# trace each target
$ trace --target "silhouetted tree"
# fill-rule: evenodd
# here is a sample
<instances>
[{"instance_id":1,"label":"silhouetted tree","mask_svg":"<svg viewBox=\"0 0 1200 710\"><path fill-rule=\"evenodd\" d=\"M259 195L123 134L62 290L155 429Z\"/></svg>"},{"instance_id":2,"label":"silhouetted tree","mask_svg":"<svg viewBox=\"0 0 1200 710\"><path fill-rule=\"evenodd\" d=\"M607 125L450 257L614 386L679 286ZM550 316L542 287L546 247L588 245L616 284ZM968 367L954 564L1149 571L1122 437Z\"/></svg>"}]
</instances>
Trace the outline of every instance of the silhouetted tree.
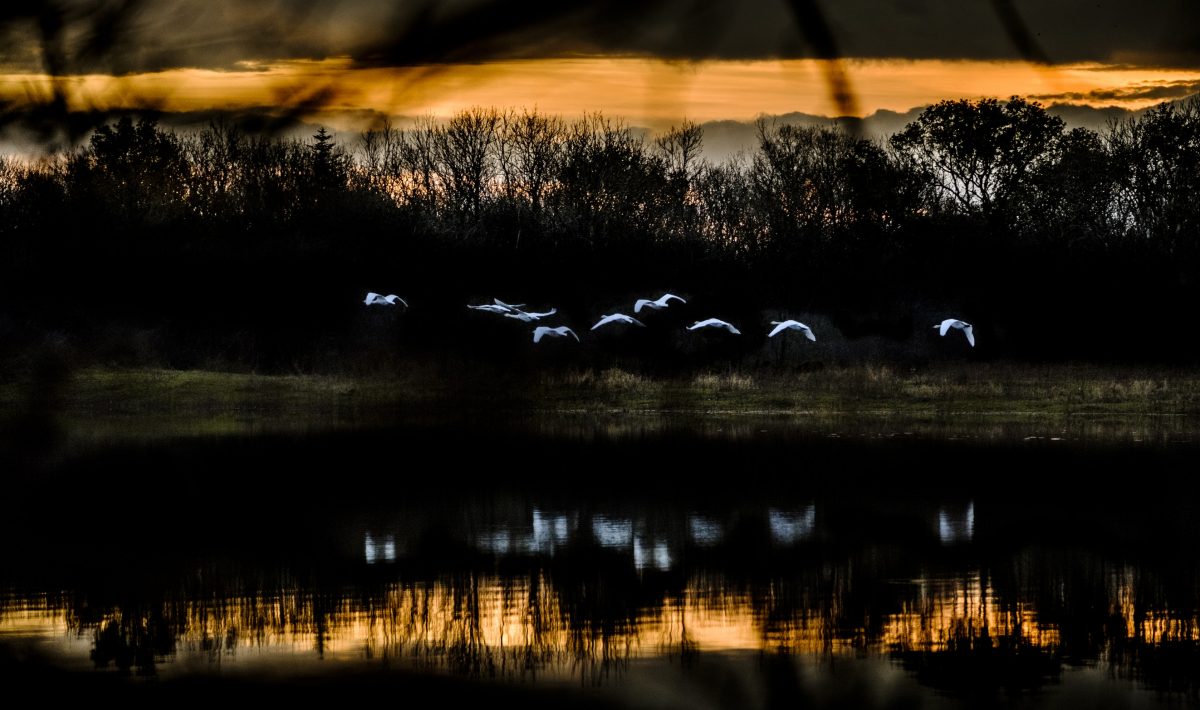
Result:
<instances>
[{"instance_id":1,"label":"silhouetted tree","mask_svg":"<svg viewBox=\"0 0 1200 710\"><path fill-rule=\"evenodd\" d=\"M1031 174L1053 157L1064 127L1062 120L1047 113L1040 104L1013 97L1003 104L995 99L942 101L924 110L917 119L890 140L897 154L908 161L909 168L931 174L949 208L964 214L980 214L991 217L1019 209L1029 190Z\"/></svg>"},{"instance_id":2,"label":"silhouetted tree","mask_svg":"<svg viewBox=\"0 0 1200 710\"><path fill-rule=\"evenodd\" d=\"M90 138L88 147L74 156L69 165L68 192L92 215L110 214L126 224L139 227L164 223L180 215L186 195L185 189L189 168L181 143L174 134L160 129L154 120L144 119L135 124L128 116L111 126L102 126Z\"/></svg>"},{"instance_id":3,"label":"silhouetted tree","mask_svg":"<svg viewBox=\"0 0 1200 710\"><path fill-rule=\"evenodd\" d=\"M879 146L869 141L853 137L837 129L783 125L776 126L760 120L758 124L759 146L750 170L754 198L777 247L795 248L843 235L858 227L877 223L902 209L893 198L898 184L887 155Z\"/></svg>"},{"instance_id":4,"label":"silhouetted tree","mask_svg":"<svg viewBox=\"0 0 1200 710\"><path fill-rule=\"evenodd\" d=\"M434 217L438 208L444 203L443 183L437 150L440 129L431 117L420 120L413 128L403 131L396 162L387 166L389 177L397 181L407 203L425 211L430 218Z\"/></svg>"},{"instance_id":5,"label":"silhouetted tree","mask_svg":"<svg viewBox=\"0 0 1200 710\"><path fill-rule=\"evenodd\" d=\"M195 364L198 352L241 353L257 367L292 366L292 353L345 342L347 292L398 281L474 297L479 283L511 283L556 294L642 289L649 272L683 286L717 285L749 311L765 303L855 302L855 309L902 309L904 299L972 300L999 327L1031 334L1037 308L1086 298L1067 327L1032 334L1040 344L1056 339L1065 352L1081 352L1103 329L1079 314L1091 308L1107 316L1159 314L1166 324L1200 293L1200 101L1166 104L1101 131L1069 130L1035 102L949 101L932 106L885 144L836 130L761 122L755 148L719 165L703 160L701 127L687 122L654 138L596 114L571 122L533 112L465 111L444 121L426 117L399 131L386 123L359 136L353 157L323 128L307 141L264 136L218 121L193 134L178 135L149 120L122 119L98 129L84 148L38 162L0 161L0 321L97 334L126 322L165 333L154 342L175 343L176 363ZM1172 328L1151 326L1139 347L1178 358L1167 339ZM309 308L277 310L278 293L305 294ZM162 288L177 294L170 299L145 299ZM90 289L87 300L72 296L76 288Z\"/></svg>"},{"instance_id":6,"label":"silhouetted tree","mask_svg":"<svg viewBox=\"0 0 1200 710\"><path fill-rule=\"evenodd\" d=\"M184 150L191 168L188 181L188 202L200 217L221 220L231 220L245 212L244 177L242 173L246 138L238 129L225 121L213 121L205 128L184 140Z\"/></svg>"},{"instance_id":7,"label":"silhouetted tree","mask_svg":"<svg viewBox=\"0 0 1200 710\"><path fill-rule=\"evenodd\" d=\"M695 180L695 189L698 203L702 235L710 245L743 260L748 259L762 248L768 236L766 222L756 211L757 203L753 200L754 188L744 164L744 158L740 155L723 164L705 166Z\"/></svg>"},{"instance_id":8,"label":"silhouetted tree","mask_svg":"<svg viewBox=\"0 0 1200 710\"><path fill-rule=\"evenodd\" d=\"M368 179L366 183L369 187L391 193L393 188L380 178L389 175L395 171L398 162L401 137L399 132L392 125L390 121L386 120L379 127L364 131L360 136L360 143L362 159L360 167Z\"/></svg>"},{"instance_id":9,"label":"silhouetted tree","mask_svg":"<svg viewBox=\"0 0 1200 710\"><path fill-rule=\"evenodd\" d=\"M1172 252L1200 253L1200 244L1196 236L1200 226L1200 202L1195 198L1200 192L1200 99L1194 98L1176 104L1164 104L1149 110L1143 116L1117 123L1110 131L1109 144L1116 167L1120 174L1120 186L1117 192L1117 211L1128 219L1127 225L1132 235L1141 240L1156 240Z\"/></svg>"},{"instance_id":10,"label":"silhouetted tree","mask_svg":"<svg viewBox=\"0 0 1200 710\"><path fill-rule=\"evenodd\" d=\"M560 118L543 116L535 112L526 111L520 114L510 113L504 117L501 136L498 142L499 165L503 178L504 191L508 199L518 201L531 212L535 218L541 214L548 193L561 168L562 155L566 133L565 125Z\"/></svg>"},{"instance_id":11,"label":"silhouetted tree","mask_svg":"<svg viewBox=\"0 0 1200 710\"><path fill-rule=\"evenodd\" d=\"M501 115L494 110L474 109L456 115L434 133L436 154L448 207L455 214L473 220L479 218L486 198L490 195L498 168L496 154Z\"/></svg>"},{"instance_id":12,"label":"silhouetted tree","mask_svg":"<svg viewBox=\"0 0 1200 710\"><path fill-rule=\"evenodd\" d=\"M696 232L698 215L696 195L693 190L700 173L706 165L702 157L703 143L703 131L699 125L685 120L680 126L672 128L654 140L654 146L660 158L665 163L669 205L671 209L671 224L666 228L673 236L688 236Z\"/></svg>"},{"instance_id":13,"label":"silhouetted tree","mask_svg":"<svg viewBox=\"0 0 1200 710\"><path fill-rule=\"evenodd\" d=\"M680 126L671 128L662 135L655 139L654 146L665 161L669 176L673 179L678 179L689 182L695 179L704 166L702 157L703 145L703 130L698 124L685 120Z\"/></svg>"},{"instance_id":14,"label":"silhouetted tree","mask_svg":"<svg viewBox=\"0 0 1200 710\"><path fill-rule=\"evenodd\" d=\"M666 181L662 162L647 153L643 140L626 126L597 114L587 117L571 125L564 145L562 165L554 198L560 234L594 247L606 243L616 245L640 237L650 239L659 236L664 217L662 206Z\"/></svg>"},{"instance_id":15,"label":"silhouetted tree","mask_svg":"<svg viewBox=\"0 0 1200 710\"><path fill-rule=\"evenodd\" d=\"M1106 143L1098 133L1085 128L1076 128L1063 135L1058 144L1053 158L1039 166L1033 177L1036 195L1025 214L1026 232L1039 235L1044 240L1061 247L1096 245L1106 246L1121 238L1126 231L1125 218L1117 209L1116 200L1121 176Z\"/></svg>"},{"instance_id":16,"label":"silhouetted tree","mask_svg":"<svg viewBox=\"0 0 1200 710\"><path fill-rule=\"evenodd\" d=\"M310 146L312 196L314 200L328 199L346 189L350 163L350 158L323 126L312 136L313 142Z\"/></svg>"}]
</instances>

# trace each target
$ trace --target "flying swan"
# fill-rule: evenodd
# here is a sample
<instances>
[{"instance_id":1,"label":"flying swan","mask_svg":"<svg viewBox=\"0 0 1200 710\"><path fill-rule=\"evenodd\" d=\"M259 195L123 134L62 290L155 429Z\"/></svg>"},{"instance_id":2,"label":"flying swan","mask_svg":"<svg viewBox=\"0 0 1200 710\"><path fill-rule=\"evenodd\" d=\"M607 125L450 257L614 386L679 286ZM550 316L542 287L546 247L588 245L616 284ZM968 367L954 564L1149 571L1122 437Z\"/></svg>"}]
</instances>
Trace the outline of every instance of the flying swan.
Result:
<instances>
[{"instance_id":1,"label":"flying swan","mask_svg":"<svg viewBox=\"0 0 1200 710\"><path fill-rule=\"evenodd\" d=\"M969 344L973 347L975 346L975 341L972 324L966 322L958 319L949 318L944 320L939 324L932 326L939 331L941 336L945 336L951 328L958 329L963 331Z\"/></svg>"},{"instance_id":2,"label":"flying swan","mask_svg":"<svg viewBox=\"0 0 1200 710\"><path fill-rule=\"evenodd\" d=\"M590 329L594 331L601 327L611 323L623 323L645 327L645 324L633 317L619 313L608 315L603 315L601 319Z\"/></svg>"},{"instance_id":3,"label":"flying swan","mask_svg":"<svg viewBox=\"0 0 1200 710\"><path fill-rule=\"evenodd\" d=\"M643 299L639 299L635 302L634 309L635 313L639 313L644 308L650 308L654 310L660 310L666 308L671 300L673 299L686 304L686 300L673 294L668 293L655 300Z\"/></svg>"},{"instance_id":4,"label":"flying swan","mask_svg":"<svg viewBox=\"0 0 1200 710\"><path fill-rule=\"evenodd\" d=\"M773 337L784 331L789 329L802 331L809 340L815 342L816 339L810 327L795 320L789 319L784 321L771 321L772 325L777 326L770 332L768 337Z\"/></svg>"},{"instance_id":5,"label":"flying swan","mask_svg":"<svg viewBox=\"0 0 1200 710\"><path fill-rule=\"evenodd\" d=\"M705 320L696 322L692 325L687 327L686 330L693 331L707 327L723 329L732 334L741 335L740 331L730 323L714 318L710 318Z\"/></svg>"},{"instance_id":6,"label":"flying swan","mask_svg":"<svg viewBox=\"0 0 1200 710\"><path fill-rule=\"evenodd\" d=\"M552 327L540 326L533 329L533 343L539 343L543 337L552 337L557 338L569 335L579 341L578 337L573 330L566 326Z\"/></svg>"},{"instance_id":7,"label":"flying swan","mask_svg":"<svg viewBox=\"0 0 1200 710\"><path fill-rule=\"evenodd\" d=\"M385 296L374 292L368 292L364 300L364 304L369 306L374 305L382 305L395 306L398 302L407 307L409 306L405 300L394 294L390 294Z\"/></svg>"}]
</instances>

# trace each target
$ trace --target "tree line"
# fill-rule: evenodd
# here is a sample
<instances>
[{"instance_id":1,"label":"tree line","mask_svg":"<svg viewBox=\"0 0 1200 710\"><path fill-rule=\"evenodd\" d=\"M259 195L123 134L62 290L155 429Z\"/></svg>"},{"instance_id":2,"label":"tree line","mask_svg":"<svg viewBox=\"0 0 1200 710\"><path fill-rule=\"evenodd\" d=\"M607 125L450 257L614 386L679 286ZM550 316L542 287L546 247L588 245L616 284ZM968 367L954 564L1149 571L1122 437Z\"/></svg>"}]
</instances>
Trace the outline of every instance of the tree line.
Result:
<instances>
[{"instance_id":1,"label":"tree line","mask_svg":"<svg viewBox=\"0 0 1200 710\"><path fill-rule=\"evenodd\" d=\"M1008 355L1032 356L1039 339L1049 356L1086 356L1090 347L1105 345L1102 314L1132 319L1154 307L1160 315L1150 325L1168 327L1200 293L1200 99L1164 104L1101 131L1068 127L1039 104L1015 98L939 102L889 139L871 140L840 129L758 121L756 146L724 163L704 159L702 127L688 121L655 137L598 114L572 120L531 111L470 109L441 122L426 118L402 129L384 124L354 137L334 137L322 128L309 141L254 135L219 121L191 134L164 129L151 118L125 118L96 130L85 147L36 162L0 161L0 330L34 324L70 332L112 321L215 332L330 332L345 312L327 304L369 287L459 298L500 291L524 298L577 299L644 288L706 291L738 307L804 308L832 313L848 334L875 330L898 337L922 324L905 322L906 303L942 305L971 320L992 323ZM1178 341L1155 335L1136 348L1107 343L1105 352L1121 357L1171 357ZM1066 332L1029 321L1054 314L1078 325ZM271 307L287 300L305 304L306 318Z\"/></svg>"}]
</instances>

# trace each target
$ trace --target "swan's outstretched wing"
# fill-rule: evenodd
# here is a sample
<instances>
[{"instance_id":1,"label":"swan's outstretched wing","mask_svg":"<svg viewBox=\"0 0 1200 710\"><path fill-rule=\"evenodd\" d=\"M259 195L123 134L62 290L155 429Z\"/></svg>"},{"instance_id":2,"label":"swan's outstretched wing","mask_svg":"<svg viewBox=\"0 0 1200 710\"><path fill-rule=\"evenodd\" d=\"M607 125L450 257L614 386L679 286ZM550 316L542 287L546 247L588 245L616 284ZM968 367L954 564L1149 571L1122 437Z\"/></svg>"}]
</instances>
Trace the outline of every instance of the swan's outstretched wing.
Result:
<instances>
[{"instance_id":1,"label":"swan's outstretched wing","mask_svg":"<svg viewBox=\"0 0 1200 710\"><path fill-rule=\"evenodd\" d=\"M769 333L768 337L773 337L782 332L792 327L792 321L784 321L782 322L772 322L777 326Z\"/></svg>"},{"instance_id":2,"label":"swan's outstretched wing","mask_svg":"<svg viewBox=\"0 0 1200 710\"><path fill-rule=\"evenodd\" d=\"M538 327L533 330L533 343L539 343L542 338L551 330L546 327Z\"/></svg>"},{"instance_id":3,"label":"swan's outstretched wing","mask_svg":"<svg viewBox=\"0 0 1200 710\"><path fill-rule=\"evenodd\" d=\"M810 327L802 323L797 323L798 327L802 330L807 338L811 341L815 342L816 340L815 335Z\"/></svg>"},{"instance_id":4,"label":"swan's outstretched wing","mask_svg":"<svg viewBox=\"0 0 1200 710\"><path fill-rule=\"evenodd\" d=\"M651 304L655 302L648 299L639 299L635 302L634 309L635 313L638 313L644 307Z\"/></svg>"},{"instance_id":5,"label":"swan's outstretched wing","mask_svg":"<svg viewBox=\"0 0 1200 710\"><path fill-rule=\"evenodd\" d=\"M973 326L968 325L964 327L964 332L969 343L973 348L975 345L975 340L973 332Z\"/></svg>"},{"instance_id":6,"label":"swan's outstretched wing","mask_svg":"<svg viewBox=\"0 0 1200 710\"><path fill-rule=\"evenodd\" d=\"M372 305L376 300L381 298L380 294L373 292L368 292L364 300L364 305Z\"/></svg>"},{"instance_id":7,"label":"swan's outstretched wing","mask_svg":"<svg viewBox=\"0 0 1200 710\"><path fill-rule=\"evenodd\" d=\"M728 323L724 323L724 325L730 333L734 334L741 335L741 332L733 325Z\"/></svg>"},{"instance_id":8,"label":"swan's outstretched wing","mask_svg":"<svg viewBox=\"0 0 1200 710\"><path fill-rule=\"evenodd\" d=\"M398 302L402 304L407 308L408 304L404 299L394 294L390 294L383 299L391 305L395 305Z\"/></svg>"},{"instance_id":9,"label":"swan's outstretched wing","mask_svg":"<svg viewBox=\"0 0 1200 710\"><path fill-rule=\"evenodd\" d=\"M600 327L609 323L616 322L620 322L632 325L636 325L642 327L646 327L644 323L637 319L620 313L615 314L605 315L600 320L591 330L595 330Z\"/></svg>"},{"instance_id":10,"label":"swan's outstretched wing","mask_svg":"<svg viewBox=\"0 0 1200 710\"><path fill-rule=\"evenodd\" d=\"M559 328L560 333L565 337L566 334L570 334L577 342L581 342L577 334L573 330L568 327L563 326Z\"/></svg>"},{"instance_id":11,"label":"swan's outstretched wing","mask_svg":"<svg viewBox=\"0 0 1200 710\"><path fill-rule=\"evenodd\" d=\"M686 304L686 300L680 297L670 293L666 293L658 299L657 303L662 306L666 306L670 300L674 299Z\"/></svg>"},{"instance_id":12,"label":"swan's outstretched wing","mask_svg":"<svg viewBox=\"0 0 1200 710\"><path fill-rule=\"evenodd\" d=\"M955 321L954 319L946 319L941 322L940 327L940 336L945 336L949 329L951 328Z\"/></svg>"}]
</instances>

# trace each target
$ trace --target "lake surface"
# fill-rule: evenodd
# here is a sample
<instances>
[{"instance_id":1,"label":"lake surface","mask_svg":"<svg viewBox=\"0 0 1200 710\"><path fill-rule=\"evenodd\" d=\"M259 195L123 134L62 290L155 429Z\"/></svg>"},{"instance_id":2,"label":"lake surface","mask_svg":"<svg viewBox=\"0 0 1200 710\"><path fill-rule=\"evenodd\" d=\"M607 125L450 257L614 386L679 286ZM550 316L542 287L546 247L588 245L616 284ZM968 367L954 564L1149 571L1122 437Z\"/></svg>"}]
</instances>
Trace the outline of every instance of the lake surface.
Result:
<instances>
[{"instance_id":1,"label":"lake surface","mask_svg":"<svg viewBox=\"0 0 1200 710\"><path fill-rule=\"evenodd\" d=\"M1199 451L1188 425L1163 420L1046 427L1035 422L845 425L798 426L793 420L743 418L643 422L563 416L394 425L375 430L113 440L49 455L5 459L6 512L0 525L0 670L8 684L52 682L88 694L233 692L281 697L376 684L402 695L447 699L501 696L527 704L656 707L924 707L997 705L1143 707L1200 701L1200 520L1194 482Z\"/></svg>"}]
</instances>

